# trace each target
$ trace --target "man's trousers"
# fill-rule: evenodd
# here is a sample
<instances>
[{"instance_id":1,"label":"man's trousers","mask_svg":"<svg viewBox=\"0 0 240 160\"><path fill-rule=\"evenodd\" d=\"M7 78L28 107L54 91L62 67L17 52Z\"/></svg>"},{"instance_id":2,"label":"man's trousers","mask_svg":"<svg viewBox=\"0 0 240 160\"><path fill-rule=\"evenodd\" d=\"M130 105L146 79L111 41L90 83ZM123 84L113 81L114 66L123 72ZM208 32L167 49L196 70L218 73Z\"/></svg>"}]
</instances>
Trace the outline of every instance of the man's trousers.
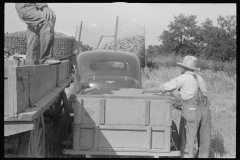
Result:
<instances>
[{"instance_id":1,"label":"man's trousers","mask_svg":"<svg viewBox=\"0 0 240 160\"><path fill-rule=\"evenodd\" d=\"M46 14L41 9L37 9L34 4L30 4L26 5L25 3L16 3L16 9L20 18L23 22L27 24L27 30L26 34L27 38L26 61L26 65L34 65L43 63L43 61L49 58L53 57L52 53L54 42L54 33L55 19L54 19L50 21L46 21Z\"/></svg>"},{"instance_id":2,"label":"man's trousers","mask_svg":"<svg viewBox=\"0 0 240 160\"><path fill-rule=\"evenodd\" d=\"M183 105L182 108L182 112L179 129L180 147L181 152L181 156L184 158L193 158L193 156L194 143L196 136L198 140L198 152L197 154L199 158L208 158L209 156L210 141L211 131L211 113L209 105L209 101L205 99L206 103L201 105L200 101L200 95L199 97L195 97L186 101Z\"/></svg>"}]
</instances>

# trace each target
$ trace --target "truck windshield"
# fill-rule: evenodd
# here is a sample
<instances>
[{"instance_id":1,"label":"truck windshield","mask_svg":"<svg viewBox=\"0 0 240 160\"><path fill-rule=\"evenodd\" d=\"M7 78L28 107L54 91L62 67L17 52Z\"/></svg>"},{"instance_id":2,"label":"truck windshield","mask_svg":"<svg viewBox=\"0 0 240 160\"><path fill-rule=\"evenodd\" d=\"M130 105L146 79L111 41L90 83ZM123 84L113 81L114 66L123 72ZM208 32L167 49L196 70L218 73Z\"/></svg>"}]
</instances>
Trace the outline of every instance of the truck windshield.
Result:
<instances>
[{"instance_id":1,"label":"truck windshield","mask_svg":"<svg viewBox=\"0 0 240 160\"><path fill-rule=\"evenodd\" d=\"M106 71L104 70L108 71L110 70L113 71L127 71L128 65L126 62L116 61L95 61L90 64L90 68L95 71Z\"/></svg>"}]
</instances>

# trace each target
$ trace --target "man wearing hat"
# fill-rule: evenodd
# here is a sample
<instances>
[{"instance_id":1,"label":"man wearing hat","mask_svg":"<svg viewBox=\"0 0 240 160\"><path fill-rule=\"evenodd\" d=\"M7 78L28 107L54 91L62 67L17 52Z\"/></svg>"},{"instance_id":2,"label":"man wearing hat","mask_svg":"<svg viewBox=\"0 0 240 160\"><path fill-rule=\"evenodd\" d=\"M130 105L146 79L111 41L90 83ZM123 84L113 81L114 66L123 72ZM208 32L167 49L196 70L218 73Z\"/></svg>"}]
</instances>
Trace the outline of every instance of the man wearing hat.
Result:
<instances>
[{"instance_id":1,"label":"man wearing hat","mask_svg":"<svg viewBox=\"0 0 240 160\"><path fill-rule=\"evenodd\" d=\"M148 93L171 92L177 89L179 94L174 96L182 102L181 109L181 117L179 129L180 146L181 154L182 158L189 158L193 157L194 141L197 136L198 142L198 150L197 154L199 158L206 158L209 156L210 140L210 134L211 136L210 128L210 124L211 116L207 92L206 89L206 85L202 78L193 72L200 69L196 67L197 57L187 55L184 58L182 63L177 63L181 68L181 75L157 87L143 89L143 93Z\"/></svg>"}]
</instances>

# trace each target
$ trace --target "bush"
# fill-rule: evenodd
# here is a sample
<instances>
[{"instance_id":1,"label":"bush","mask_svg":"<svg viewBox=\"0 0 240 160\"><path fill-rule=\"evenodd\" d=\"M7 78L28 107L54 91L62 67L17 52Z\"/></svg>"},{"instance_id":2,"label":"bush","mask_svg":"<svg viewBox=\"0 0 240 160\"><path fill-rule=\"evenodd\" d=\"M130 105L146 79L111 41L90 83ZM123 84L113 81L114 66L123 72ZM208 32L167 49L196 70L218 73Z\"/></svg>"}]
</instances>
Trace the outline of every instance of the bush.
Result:
<instances>
[{"instance_id":1,"label":"bush","mask_svg":"<svg viewBox=\"0 0 240 160\"><path fill-rule=\"evenodd\" d=\"M216 131L211 139L210 143L210 147L209 156L211 158L217 158L218 156L223 157L227 153L224 146L224 140L222 135L217 131Z\"/></svg>"}]
</instances>

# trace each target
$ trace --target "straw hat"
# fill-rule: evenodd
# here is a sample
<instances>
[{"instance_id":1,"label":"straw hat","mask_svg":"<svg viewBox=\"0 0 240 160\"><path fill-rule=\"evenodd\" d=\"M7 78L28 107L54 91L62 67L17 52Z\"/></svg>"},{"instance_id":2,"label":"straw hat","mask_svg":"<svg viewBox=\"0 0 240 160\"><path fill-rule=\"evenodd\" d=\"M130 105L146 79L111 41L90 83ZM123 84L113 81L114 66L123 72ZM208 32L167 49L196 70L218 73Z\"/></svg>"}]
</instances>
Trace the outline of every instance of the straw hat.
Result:
<instances>
[{"instance_id":1,"label":"straw hat","mask_svg":"<svg viewBox=\"0 0 240 160\"><path fill-rule=\"evenodd\" d=\"M196 68L197 58L193 56L188 55L186 56L185 56L182 63L176 63L179 65L186 68L193 70L198 70L199 72L200 68Z\"/></svg>"}]
</instances>

